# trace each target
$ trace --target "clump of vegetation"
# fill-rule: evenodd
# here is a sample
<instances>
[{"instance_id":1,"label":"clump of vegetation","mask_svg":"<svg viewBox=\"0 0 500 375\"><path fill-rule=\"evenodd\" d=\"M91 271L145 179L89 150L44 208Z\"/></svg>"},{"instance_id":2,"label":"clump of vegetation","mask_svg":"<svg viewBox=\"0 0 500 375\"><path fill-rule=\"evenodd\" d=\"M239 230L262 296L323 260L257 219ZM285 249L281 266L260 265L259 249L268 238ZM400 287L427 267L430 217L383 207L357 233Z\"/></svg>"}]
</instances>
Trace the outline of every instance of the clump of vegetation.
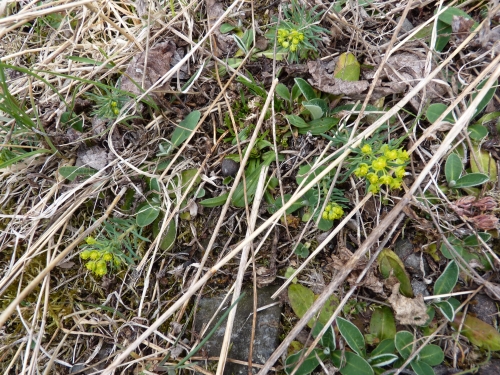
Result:
<instances>
[{"instance_id":1,"label":"clump of vegetation","mask_svg":"<svg viewBox=\"0 0 500 375\"><path fill-rule=\"evenodd\" d=\"M136 250L142 246L140 242L149 242L149 239L142 236L139 232L135 220L115 218L107 221L104 225L103 231L95 238L91 236L87 237L85 245L80 253L80 258L86 262L85 267L97 276L104 276L110 271L119 269L124 264L131 266L138 257Z\"/></svg>"},{"instance_id":2,"label":"clump of vegetation","mask_svg":"<svg viewBox=\"0 0 500 375\"><path fill-rule=\"evenodd\" d=\"M318 53L318 43L321 39L321 34L327 34L329 31L319 25L319 21L324 11L317 11L317 7L308 9L294 0L289 7L283 7L283 19L279 21L276 17L274 21L279 23L270 29L265 36L273 42L276 34L278 44L277 52L283 52L288 54L288 61L297 63L300 59L304 59Z\"/></svg>"}]
</instances>

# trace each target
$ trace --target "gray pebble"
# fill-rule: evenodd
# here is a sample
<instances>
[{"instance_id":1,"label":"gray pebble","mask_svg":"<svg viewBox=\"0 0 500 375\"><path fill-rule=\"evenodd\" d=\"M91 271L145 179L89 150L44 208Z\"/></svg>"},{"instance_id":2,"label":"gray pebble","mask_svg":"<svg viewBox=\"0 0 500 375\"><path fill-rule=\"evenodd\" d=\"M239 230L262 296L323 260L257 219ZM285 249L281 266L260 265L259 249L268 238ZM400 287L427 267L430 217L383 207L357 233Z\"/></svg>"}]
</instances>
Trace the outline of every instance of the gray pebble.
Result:
<instances>
[{"instance_id":1,"label":"gray pebble","mask_svg":"<svg viewBox=\"0 0 500 375\"><path fill-rule=\"evenodd\" d=\"M229 159L225 159L222 161L221 168L221 172L223 177L234 176L236 175L239 169L239 163L238 163L233 160Z\"/></svg>"}]
</instances>

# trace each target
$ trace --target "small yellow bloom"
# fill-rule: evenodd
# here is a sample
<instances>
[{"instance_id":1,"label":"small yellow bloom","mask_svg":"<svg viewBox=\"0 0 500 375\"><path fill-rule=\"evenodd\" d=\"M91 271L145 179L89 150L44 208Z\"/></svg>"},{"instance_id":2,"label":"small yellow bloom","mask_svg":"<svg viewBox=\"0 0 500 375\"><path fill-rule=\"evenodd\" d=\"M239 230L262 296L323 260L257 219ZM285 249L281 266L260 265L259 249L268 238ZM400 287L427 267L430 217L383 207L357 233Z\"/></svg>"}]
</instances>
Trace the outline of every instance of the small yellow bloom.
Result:
<instances>
[{"instance_id":1,"label":"small yellow bloom","mask_svg":"<svg viewBox=\"0 0 500 375\"><path fill-rule=\"evenodd\" d=\"M325 220L329 220L329 213L326 209L322 214L322 218Z\"/></svg>"},{"instance_id":2,"label":"small yellow bloom","mask_svg":"<svg viewBox=\"0 0 500 375\"><path fill-rule=\"evenodd\" d=\"M290 51L293 52L295 52L297 49L297 45L293 44L290 46Z\"/></svg>"},{"instance_id":3,"label":"small yellow bloom","mask_svg":"<svg viewBox=\"0 0 500 375\"><path fill-rule=\"evenodd\" d=\"M366 177L370 183L371 184L373 185L378 183L379 179L377 174L373 173L369 173Z\"/></svg>"},{"instance_id":4,"label":"small yellow bloom","mask_svg":"<svg viewBox=\"0 0 500 375\"><path fill-rule=\"evenodd\" d=\"M369 144L365 144L361 149L361 152L368 155L372 153L372 149L370 145Z\"/></svg>"},{"instance_id":5,"label":"small yellow bloom","mask_svg":"<svg viewBox=\"0 0 500 375\"><path fill-rule=\"evenodd\" d=\"M379 157L372 162L372 166L373 170L377 171L381 171L385 169L387 166L387 162L386 158L382 157Z\"/></svg>"},{"instance_id":6,"label":"small yellow bloom","mask_svg":"<svg viewBox=\"0 0 500 375\"><path fill-rule=\"evenodd\" d=\"M101 255L97 250L92 250L94 251L91 251L89 257L91 258L89 259L95 260L99 259Z\"/></svg>"},{"instance_id":7,"label":"small yellow bloom","mask_svg":"<svg viewBox=\"0 0 500 375\"><path fill-rule=\"evenodd\" d=\"M402 184L402 180L400 179L393 179L393 180L390 185L390 188L393 189L400 189Z\"/></svg>"},{"instance_id":8,"label":"small yellow bloom","mask_svg":"<svg viewBox=\"0 0 500 375\"><path fill-rule=\"evenodd\" d=\"M86 243L90 245L93 245L97 243L97 240L94 238L90 236L86 238Z\"/></svg>"},{"instance_id":9,"label":"small yellow bloom","mask_svg":"<svg viewBox=\"0 0 500 375\"><path fill-rule=\"evenodd\" d=\"M362 177L366 176L369 170L369 166L367 164L363 163L361 164L360 164L358 168L354 171L354 174L358 177Z\"/></svg>"},{"instance_id":10,"label":"small yellow bloom","mask_svg":"<svg viewBox=\"0 0 500 375\"><path fill-rule=\"evenodd\" d=\"M409 156L407 151L402 149L398 149L400 150L397 150L398 154L398 159L405 161L409 160Z\"/></svg>"},{"instance_id":11,"label":"small yellow bloom","mask_svg":"<svg viewBox=\"0 0 500 375\"><path fill-rule=\"evenodd\" d=\"M299 43L300 42L298 37L294 38L293 37L292 44L294 45L298 45Z\"/></svg>"},{"instance_id":12,"label":"small yellow bloom","mask_svg":"<svg viewBox=\"0 0 500 375\"><path fill-rule=\"evenodd\" d=\"M394 160L398 158L398 154L397 150L393 150L387 149L384 151L384 155L387 159L392 160Z\"/></svg>"},{"instance_id":13,"label":"small yellow bloom","mask_svg":"<svg viewBox=\"0 0 500 375\"><path fill-rule=\"evenodd\" d=\"M384 184L389 186L392 183L393 179L390 175L385 175L381 177L380 178L379 180L380 184Z\"/></svg>"},{"instance_id":14,"label":"small yellow bloom","mask_svg":"<svg viewBox=\"0 0 500 375\"><path fill-rule=\"evenodd\" d=\"M105 252L107 253L103 254L102 259L105 261L111 261L113 259L113 255L109 252Z\"/></svg>"},{"instance_id":15,"label":"small yellow bloom","mask_svg":"<svg viewBox=\"0 0 500 375\"><path fill-rule=\"evenodd\" d=\"M91 251L88 250L84 250L80 255L80 257L84 260L89 259L90 257Z\"/></svg>"},{"instance_id":16,"label":"small yellow bloom","mask_svg":"<svg viewBox=\"0 0 500 375\"><path fill-rule=\"evenodd\" d=\"M299 33L299 36L298 37L300 41L303 41L304 39L305 38L303 33Z\"/></svg>"},{"instance_id":17,"label":"small yellow bloom","mask_svg":"<svg viewBox=\"0 0 500 375\"><path fill-rule=\"evenodd\" d=\"M378 185L373 185L373 184L369 186L368 191L369 192L373 193L374 194L378 193L380 189L380 186Z\"/></svg>"},{"instance_id":18,"label":"small yellow bloom","mask_svg":"<svg viewBox=\"0 0 500 375\"><path fill-rule=\"evenodd\" d=\"M404 177L405 173L405 168L401 166L396 168L394 174L397 177L395 178L402 179Z\"/></svg>"},{"instance_id":19,"label":"small yellow bloom","mask_svg":"<svg viewBox=\"0 0 500 375\"><path fill-rule=\"evenodd\" d=\"M91 271L94 271L96 267L96 263L92 261L90 261L86 263L86 268Z\"/></svg>"},{"instance_id":20,"label":"small yellow bloom","mask_svg":"<svg viewBox=\"0 0 500 375\"><path fill-rule=\"evenodd\" d=\"M285 41L281 44L283 48L288 48L289 46L289 42L287 41Z\"/></svg>"}]
</instances>

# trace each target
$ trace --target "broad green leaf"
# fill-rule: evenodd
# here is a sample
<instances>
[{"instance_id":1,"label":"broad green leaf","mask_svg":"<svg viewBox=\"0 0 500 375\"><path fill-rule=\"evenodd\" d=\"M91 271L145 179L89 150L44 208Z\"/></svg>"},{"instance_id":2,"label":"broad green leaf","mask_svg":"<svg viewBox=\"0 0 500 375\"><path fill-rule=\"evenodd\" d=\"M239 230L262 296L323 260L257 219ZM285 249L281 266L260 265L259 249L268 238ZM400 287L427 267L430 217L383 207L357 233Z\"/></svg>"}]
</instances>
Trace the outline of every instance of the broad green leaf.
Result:
<instances>
[{"instance_id":1,"label":"broad green leaf","mask_svg":"<svg viewBox=\"0 0 500 375\"><path fill-rule=\"evenodd\" d=\"M332 352L336 349L335 333L332 327L329 327L325 332L321 338L320 343L322 347L327 348Z\"/></svg>"},{"instance_id":2,"label":"broad green leaf","mask_svg":"<svg viewBox=\"0 0 500 375\"><path fill-rule=\"evenodd\" d=\"M340 373L343 375L373 375L374 371L368 362L360 356L354 353L347 351L343 352L336 350L331 354L331 359L335 367L340 368Z\"/></svg>"},{"instance_id":3,"label":"broad green leaf","mask_svg":"<svg viewBox=\"0 0 500 375\"><path fill-rule=\"evenodd\" d=\"M233 38L239 49L243 51L245 54L249 52L248 51L245 44L240 37L235 34L233 34Z\"/></svg>"},{"instance_id":4,"label":"broad green leaf","mask_svg":"<svg viewBox=\"0 0 500 375\"><path fill-rule=\"evenodd\" d=\"M492 100L497 88L497 82L495 82L492 87L491 87L483 98L478 105L475 111L475 115L480 113L488 104L488 103ZM472 95L471 102L472 102L477 95L478 93L484 86L488 79L484 79L477 87L477 92L476 92Z\"/></svg>"},{"instance_id":5,"label":"broad green leaf","mask_svg":"<svg viewBox=\"0 0 500 375\"><path fill-rule=\"evenodd\" d=\"M197 186L201 181L201 177L198 173L198 169L187 169L182 171L181 174L181 194L185 194L187 189L191 183L194 178L196 180L195 181L192 186L191 190Z\"/></svg>"},{"instance_id":6,"label":"broad green leaf","mask_svg":"<svg viewBox=\"0 0 500 375\"><path fill-rule=\"evenodd\" d=\"M322 360L326 358L326 356L321 349L313 349L309 356L303 362L295 373L295 374L300 375L306 375L311 373L319 364L318 358ZM296 353L291 355L286 359L285 364L285 370L286 374L291 374L296 366L295 366L302 356L306 349L303 349Z\"/></svg>"},{"instance_id":7,"label":"broad green leaf","mask_svg":"<svg viewBox=\"0 0 500 375\"><path fill-rule=\"evenodd\" d=\"M279 210L283 205L283 200L285 204L289 201L292 196L291 194L285 194L282 200L281 196L276 197L276 198L273 204L268 207L268 212L272 214L273 214ZM309 205L308 201L303 199L299 200L292 204L291 207L286 210L286 214L291 214L301 208L305 206Z\"/></svg>"},{"instance_id":8,"label":"broad green leaf","mask_svg":"<svg viewBox=\"0 0 500 375\"><path fill-rule=\"evenodd\" d=\"M442 363L444 359L444 353L442 349L437 345L432 344L428 344L422 348L418 355L418 361L424 362L430 366L436 366Z\"/></svg>"},{"instance_id":9,"label":"broad green leaf","mask_svg":"<svg viewBox=\"0 0 500 375\"><path fill-rule=\"evenodd\" d=\"M490 180L490 178L488 175L481 173L470 173L458 179L453 187L456 188L463 188L481 185Z\"/></svg>"},{"instance_id":10,"label":"broad green leaf","mask_svg":"<svg viewBox=\"0 0 500 375\"><path fill-rule=\"evenodd\" d=\"M341 79L345 81L358 81L360 76L360 65L355 56L351 52L347 52L341 54L337 63L333 74L335 78Z\"/></svg>"},{"instance_id":11,"label":"broad green leaf","mask_svg":"<svg viewBox=\"0 0 500 375\"><path fill-rule=\"evenodd\" d=\"M410 279L405 269L403 262L399 258L396 253L389 249L383 249L379 255L377 260L379 265L380 272L384 278L388 278L391 274L395 276L400 283L400 293L409 298L413 297L413 292Z\"/></svg>"},{"instance_id":12,"label":"broad green leaf","mask_svg":"<svg viewBox=\"0 0 500 375\"><path fill-rule=\"evenodd\" d=\"M299 318L302 318L307 311L312 305L315 299L314 293L308 288L300 284L291 284L288 289L288 295L292 309ZM314 323L312 319L308 322L308 326L312 328Z\"/></svg>"},{"instance_id":13,"label":"broad green leaf","mask_svg":"<svg viewBox=\"0 0 500 375\"><path fill-rule=\"evenodd\" d=\"M302 103L306 109L310 110L311 114L313 117L313 119L317 119L322 116L326 113L328 112L328 103L323 99L316 98L311 100L302 102ZM319 115L319 117L314 117L314 115L312 111L311 110L312 107L312 110L317 112L316 116L317 115ZM321 112L321 115L318 114Z\"/></svg>"},{"instance_id":14,"label":"broad green leaf","mask_svg":"<svg viewBox=\"0 0 500 375\"><path fill-rule=\"evenodd\" d=\"M180 124L176 126L176 128L172 134L171 141L174 148L182 144L191 134L194 130L201 116L200 111L196 110L186 116L185 120L182 120Z\"/></svg>"},{"instance_id":15,"label":"broad green leaf","mask_svg":"<svg viewBox=\"0 0 500 375\"><path fill-rule=\"evenodd\" d=\"M225 204L229 195L229 191L217 197L209 198L201 201L200 204L201 205L205 207L209 207L209 208L221 206Z\"/></svg>"},{"instance_id":16,"label":"broad green leaf","mask_svg":"<svg viewBox=\"0 0 500 375\"><path fill-rule=\"evenodd\" d=\"M406 359L411 355L413 348L414 337L413 336L410 332L406 331L401 331L396 333L396 335L394 340L396 349L397 349L401 356L405 359Z\"/></svg>"},{"instance_id":17,"label":"broad green leaf","mask_svg":"<svg viewBox=\"0 0 500 375\"><path fill-rule=\"evenodd\" d=\"M456 153L451 153L448 157L445 164L445 176L448 184L452 184L452 181L456 182L460 177L462 173L463 169L463 165L460 157Z\"/></svg>"},{"instance_id":18,"label":"broad green leaf","mask_svg":"<svg viewBox=\"0 0 500 375\"><path fill-rule=\"evenodd\" d=\"M444 271L441 275L436 281L434 287L434 295L439 295L451 293L456 284L458 280L459 270L458 264L453 260L448 263L448 264Z\"/></svg>"},{"instance_id":19,"label":"broad green leaf","mask_svg":"<svg viewBox=\"0 0 500 375\"><path fill-rule=\"evenodd\" d=\"M495 160L488 151L481 149L480 145L474 143L471 149L471 158L470 156L471 171L474 173L481 173L481 171L488 175L491 181L496 183L498 175L497 165ZM479 166L482 166L480 171Z\"/></svg>"},{"instance_id":20,"label":"broad green leaf","mask_svg":"<svg viewBox=\"0 0 500 375\"><path fill-rule=\"evenodd\" d=\"M426 112L426 116L429 122L434 123L448 107L444 104L440 103L434 103L429 106ZM451 123L455 123L455 121L451 113L448 113L443 120Z\"/></svg>"},{"instance_id":21,"label":"broad green leaf","mask_svg":"<svg viewBox=\"0 0 500 375\"><path fill-rule=\"evenodd\" d=\"M246 193L249 205L252 202L257 188L259 178L261 171L264 166L269 166L275 159L275 155L270 153L262 163L257 166L254 171L246 175ZM245 207L245 186L242 180L236 188L231 200L232 204L237 207Z\"/></svg>"},{"instance_id":22,"label":"broad green leaf","mask_svg":"<svg viewBox=\"0 0 500 375\"><path fill-rule=\"evenodd\" d=\"M322 218L321 218L317 225L318 229L323 230L321 231L326 231L330 230L333 226L333 224L334 222L330 220L326 220Z\"/></svg>"},{"instance_id":23,"label":"broad green leaf","mask_svg":"<svg viewBox=\"0 0 500 375\"><path fill-rule=\"evenodd\" d=\"M327 324L330 318L331 317L338 306L339 300L334 294L327 299L321 310L319 315L318 320L323 326Z\"/></svg>"},{"instance_id":24,"label":"broad green leaf","mask_svg":"<svg viewBox=\"0 0 500 375\"><path fill-rule=\"evenodd\" d=\"M465 318L462 328L461 334L468 338L473 344L481 348L492 351L500 351L500 333L492 326L477 318L467 315ZM454 329L458 329L463 319L463 313L457 313L454 320L451 324Z\"/></svg>"},{"instance_id":25,"label":"broad green leaf","mask_svg":"<svg viewBox=\"0 0 500 375\"><path fill-rule=\"evenodd\" d=\"M368 360L369 364L374 367L383 367L388 365L394 362L398 359L398 356L394 354L385 353L374 356L371 356Z\"/></svg>"},{"instance_id":26,"label":"broad green leaf","mask_svg":"<svg viewBox=\"0 0 500 375\"><path fill-rule=\"evenodd\" d=\"M288 89L284 84L281 83L277 85L275 91L276 89L276 94L280 97L288 101L291 101L291 95L289 90Z\"/></svg>"},{"instance_id":27,"label":"broad green leaf","mask_svg":"<svg viewBox=\"0 0 500 375\"><path fill-rule=\"evenodd\" d=\"M225 34L235 29L236 27L230 24L226 23L225 23L220 26L220 32L223 34Z\"/></svg>"},{"instance_id":28,"label":"broad green leaf","mask_svg":"<svg viewBox=\"0 0 500 375\"><path fill-rule=\"evenodd\" d=\"M81 176L85 176L89 177L97 172L96 170L92 168L84 167L64 166L66 167L61 167L58 171L61 175L62 176L70 181L74 181L76 177Z\"/></svg>"},{"instance_id":29,"label":"broad green leaf","mask_svg":"<svg viewBox=\"0 0 500 375\"><path fill-rule=\"evenodd\" d=\"M394 353L395 349L395 342L394 338L392 339L386 339L380 342L378 346L372 351L370 355L373 357L382 354L389 354Z\"/></svg>"},{"instance_id":30,"label":"broad green leaf","mask_svg":"<svg viewBox=\"0 0 500 375\"><path fill-rule=\"evenodd\" d=\"M170 249L174 245L176 238L176 225L173 219L168 225L166 230L161 240L160 245L160 249L166 251ZM152 229L153 231L153 236L156 238L159 234L161 227L163 215L159 215L157 219L153 223Z\"/></svg>"},{"instance_id":31,"label":"broad green leaf","mask_svg":"<svg viewBox=\"0 0 500 375\"><path fill-rule=\"evenodd\" d=\"M297 100L301 93L301 91L299 86L296 82L292 88L291 97L292 95L292 101L293 101Z\"/></svg>"},{"instance_id":32,"label":"broad green leaf","mask_svg":"<svg viewBox=\"0 0 500 375\"><path fill-rule=\"evenodd\" d=\"M296 246L296 247L294 251L295 254L301 258L307 258L309 254L309 249L304 244L300 243Z\"/></svg>"},{"instance_id":33,"label":"broad green leaf","mask_svg":"<svg viewBox=\"0 0 500 375\"><path fill-rule=\"evenodd\" d=\"M436 41L435 48L436 51L440 52L445 48L449 41L451 36L452 31L452 27L450 25L438 20L437 25L437 33L438 37Z\"/></svg>"},{"instance_id":34,"label":"broad green leaf","mask_svg":"<svg viewBox=\"0 0 500 375\"><path fill-rule=\"evenodd\" d=\"M447 9L438 16L438 19L442 22L447 23L445 24L451 25L453 21L453 16L463 17L467 19L468 20L472 19L472 17L460 9L454 7L450 7Z\"/></svg>"},{"instance_id":35,"label":"broad green leaf","mask_svg":"<svg viewBox=\"0 0 500 375\"><path fill-rule=\"evenodd\" d=\"M302 118L296 115L286 115L285 117L291 125L296 127L299 128L308 128L309 126Z\"/></svg>"},{"instance_id":36,"label":"broad green leaf","mask_svg":"<svg viewBox=\"0 0 500 375\"><path fill-rule=\"evenodd\" d=\"M155 219L160 215L161 209L159 205L153 204L146 202L139 210L136 218L136 222L139 227L144 227L154 222Z\"/></svg>"},{"instance_id":37,"label":"broad green leaf","mask_svg":"<svg viewBox=\"0 0 500 375\"><path fill-rule=\"evenodd\" d=\"M301 92L307 100L311 100L317 98L317 97L313 89L309 84L308 82L301 78L295 78L294 80Z\"/></svg>"},{"instance_id":38,"label":"broad green leaf","mask_svg":"<svg viewBox=\"0 0 500 375\"><path fill-rule=\"evenodd\" d=\"M336 321L339 331L351 349L360 355L364 355L365 351L365 343L364 338L362 334L358 328L352 323L345 319L340 317L337 317Z\"/></svg>"},{"instance_id":39,"label":"broad green leaf","mask_svg":"<svg viewBox=\"0 0 500 375\"><path fill-rule=\"evenodd\" d=\"M488 135L488 130L485 126L478 124L473 124L468 127L467 130L469 133L470 138L474 140L479 141L481 140Z\"/></svg>"},{"instance_id":40,"label":"broad green leaf","mask_svg":"<svg viewBox=\"0 0 500 375\"><path fill-rule=\"evenodd\" d=\"M434 371L433 370L429 365L424 362L415 360L414 360L410 362L411 367L416 374L417 375L435 375Z\"/></svg>"},{"instance_id":41,"label":"broad green leaf","mask_svg":"<svg viewBox=\"0 0 500 375\"><path fill-rule=\"evenodd\" d=\"M439 308L444 317L450 321L453 321L455 315L455 311L452 305L447 301L442 301L440 302L434 302L434 305Z\"/></svg>"},{"instance_id":42,"label":"broad green leaf","mask_svg":"<svg viewBox=\"0 0 500 375\"><path fill-rule=\"evenodd\" d=\"M317 105L311 104L307 104L303 103L304 107L309 111L313 120L320 119L323 115L324 113L322 109Z\"/></svg>"},{"instance_id":43,"label":"broad green leaf","mask_svg":"<svg viewBox=\"0 0 500 375\"><path fill-rule=\"evenodd\" d=\"M305 134L309 133L313 135L319 135L325 133L331 129L337 124L339 123L339 119L331 117L324 117L319 119L313 120L307 123L307 127L298 129L298 134Z\"/></svg>"},{"instance_id":44,"label":"broad green leaf","mask_svg":"<svg viewBox=\"0 0 500 375\"><path fill-rule=\"evenodd\" d=\"M381 341L388 339L394 339L396 332L396 325L393 313L391 309L387 306L382 306L374 310L370 322L370 333L374 334Z\"/></svg>"},{"instance_id":45,"label":"broad green leaf","mask_svg":"<svg viewBox=\"0 0 500 375\"><path fill-rule=\"evenodd\" d=\"M463 241L465 245L470 246L476 246L480 245L480 243L478 239L474 233L473 235L467 236ZM480 232L476 234L485 242L489 241L492 237L490 233L484 232Z\"/></svg>"}]
</instances>

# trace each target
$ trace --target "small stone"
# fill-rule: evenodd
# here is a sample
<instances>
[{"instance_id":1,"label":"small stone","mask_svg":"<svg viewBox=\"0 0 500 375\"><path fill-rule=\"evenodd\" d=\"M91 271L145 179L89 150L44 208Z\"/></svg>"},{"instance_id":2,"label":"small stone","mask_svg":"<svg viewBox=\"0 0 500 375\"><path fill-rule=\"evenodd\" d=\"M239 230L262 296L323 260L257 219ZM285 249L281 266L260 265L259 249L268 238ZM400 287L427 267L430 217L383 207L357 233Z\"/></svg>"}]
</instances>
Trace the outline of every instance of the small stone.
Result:
<instances>
[{"instance_id":1,"label":"small stone","mask_svg":"<svg viewBox=\"0 0 500 375\"><path fill-rule=\"evenodd\" d=\"M237 173L239 169L239 163L238 163L233 160L229 159L225 159L222 161L221 170L222 176L226 177L231 176L235 176Z\"/></svg>"}]
</instances>

